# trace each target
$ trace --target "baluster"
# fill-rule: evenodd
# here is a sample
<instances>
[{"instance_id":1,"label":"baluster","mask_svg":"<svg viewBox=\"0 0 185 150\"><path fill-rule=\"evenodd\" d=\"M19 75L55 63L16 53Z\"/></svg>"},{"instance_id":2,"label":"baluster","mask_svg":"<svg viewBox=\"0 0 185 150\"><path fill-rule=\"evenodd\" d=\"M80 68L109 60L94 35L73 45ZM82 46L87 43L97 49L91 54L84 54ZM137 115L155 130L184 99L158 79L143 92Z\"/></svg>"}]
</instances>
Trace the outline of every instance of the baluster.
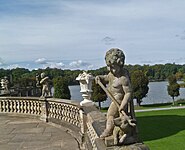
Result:
<instances>
[{"instance_id":1,"label":"baluster","mask_svg":"<svg viewBox=\"0 0 185 150\"><path fill-rule=\"evenodd\" d=\"M54 103L54 118L57 118L57 104Z\"/></svg>"},{"instance_id":2,"label":"baluster","mask_svg":"<svg viewBox=\"0 0 185 150\"><path fill-rule=\"evenodd\" d=\"M59 117L58 110L58 106L59 104L57 102L56 107L56 112L55 110L56 114L56 118L58 119Z\"/></svg>"},{"instance_id":3,"label":"baluster","mask_svg":"<svg viewBox=\"0 0 185 150\"><path fill-rule=\"evenodd\" d=\"M9 108L8 112L12 113L12 101L10 99L8 102L8 110Z\"/></svg>"},{"instance_id":4,"label":"baluster","mask_svg":"<svg viewBox=\"0 0 185 150\"><path fill-rule=\"evenodd\" d=\"M35 103L36 102L32 101L32 114L36 113L35 112Z\"/></svg>"},{"instance_id":5,"label":"baluster","mask_svg":"<svg viewBox=\"0 0 185 150\"><path fill-rule=\"evenodd\" d=\"M15 99L14 104L14 112L17 113L17 101Z\"/></svg>"},{"instance_id":6,"label":"baluster","mask_svg":"<svg viewBox=\"0 0 185 150\"><path fill-rule=\"evenodd\" d=\"M39 109L40 104L39 103L41 102L37 101L36 106L36 114L39 115L39 111L40 107Z\"/></svg>"},{"instance_id":7,"label":"baluster","mask_svg":"<svg viewBox=\"0 0 185 150\"><path fill-rule=\"evenodd\" d=\"M22 101L19 101L19 105L20 113L22 113Z\"/></svg>"},{"instance_id":8,"label":"baluster","mask_svg":"<svg viewBox=\"0 0 185 150\"><path fill-rule=\"evenodd\" d=\"M30 105L31 101L27 101L27 110L28 112L26 113L31 114Z\"/></svg>"},{"instance_id":9,"label":"baluster","mask_svg":"<svg viewBox=\"0 0 185 150\"><path fill-rule=\"evenodd\" d=\"M62 119L62 105L60 104L59 112L60 114L60 118L58 119Z\"/></svg>"},{"instance_id":10,"label":"baluster","mask_svg":"<svg viewBox=\"0 0 185 150\"><path fill-rule=\"evenodd\" d=\"M68 104L67 115L69 124L71 120L70 115L70 106Z\"/></svg>"},{"instance_id":11,"label":"baluster","mask_svg":"<svg viewBox=\"0 0 185 150\"><path fill-rule=\"evenodd\" d=\"M69 111L70 119L70 123L74 124L73 123L73 119L74 121L73 116L73 111L74 107L72 106L70 106L70 113Z\"/></svg>"},{"instance_id":12,"label":"baluster","mask_svg":"<svg viewBox=\"0 0 185 150\"><path fill-rule=\"evenodd\" d=\"M3 99L2 104L2 112L5 112L5 101Z\"/></svg>"},{"instance_id":13,"label":"baluster","mask_svg":"<svg viewBox=\"0 0 185 150\"><path fill-rule=\"evenodd\" d=\"M61 104L61 120L64 120L64 106L65 105Z\"/></svg>"},{"instance_id":14,"label":"baluster","mask_svg":"<svg viewBox=\"0 0 185 150\"><path fill-rule=\"evenodd\" d=\"M52 119L53 115L53 105L54 104L50 103L50 116Z\"/></svg>"},{"instance_id":15,"label":"baluster","mask_svg":"<svg viewBox=\"0 0 185 150\"><path fill-rule=\"evenodd\" d=\"M21 112L20 109L20 101L17 101L17 112L20 113Z\"/></svg>"},{"instance_id":16,"label":"baluster","mask_svg":"<svg viewBox=\"0 0 185 150\"><path fill-rule=\"evenodd\" d=\"M23 113L26 113L26 101L24 99L23 104Z\"/></svg>"},{"instance_id":17,"label":"baluster","mask_svg":"<svg viewBox=\"0 0 185 150\"><path fill-rule=\"evenodd\" d=\"M15 112L15 100L12 100L12 112Z\"/></svg>"},{"instance_id":18,"label":"baluster","mask_svg":"<svg viewBox=\"0 0 185 150\"><path fill-rule=\"evenodd\" d=\"M16 113L16 100L14 100L12 101L13 107L12 108L14 113Z\"/></svg>"},{"instance_id":19,"label":"baluster","mask_svg":"<svg viewBox=\"0 0 185 150\"><path fill-rule=\"evenodd\" d=\"M30 109L30 114L33 114L33 101L29 101L31 102Z\"/></svg>"},{"instance_id":20,"label":"baluster","mask_svg":"<svg viewBox=\"0 0 185 150\"><path fill-rule=\"evenodd\" d=\"M53 118L55 118L55 105L56 104L52 103L53 109L52 110Z\"/></svg>"},{"instance_id":21,"label":"baluster","mask_svg":"<svg viewBox=\"0 0 185 150\"><path fill-rule=\"evenodd\" d=\"M64 121L67 121L68 117L67 116L67 106L65 104L64 107L65 105L64 110L64 118L65 116Z\"/></svg>"},{"instance_id":22,"label":"baluster","mask_svg":"<svg viewBox=\"0 0 185 150\"><path fill-rule=\"evenodd\" d=\"M37 102L33 101L33 114L36 114L36 103Z\"/></svg>"},{"instance_id":23,"label":"baluster","mask_svg":"<svg viewBox=\"0 0 185 150\"><path fill-rule=\"evenodd\" d=\"M0 112L2 112L2 101L0 101Z\"/></svg>"},{"instance_id":24,"label":"baluster","mask_svg":"<svg viewBox=\"0 0 185 150\"><path fill-rule=\"evenodd\" d=\"M51 103L50 107L51 105L51 111L50 109L51 113L51 117L53 118L53 111L54 107L53 109L53 103Z\"/></svg>"},{"instance_id":25,"label":"baluster","mask_svg":"<svg viewBox=\"0 0 185 150\"><path fill-rule=\"evenodd\" d=\"M27 102L26 100L26 105L27 113L30 114L30 100L28 100Z\"/></svg>"},{"instance_id":26,"label":"baluster","mask_svg":"<svg viewBox=\"0 0 185 150\"><path fill-rule=\"evenodd\" d=\"M24 113L26 113L27 115L28 111L28 106L27 108L28 102L26 101L28 100L24 101Z\"/></svg>"},{"instance_id":27,"label":"baluster","mask_svg":"<svg viewBox=\"0 0 185 150\"><path fill-rule=\"evenodd\" d=\"M40 101L38 104L38 106L39 116L41 113L42 105Z\"/></svg>"},{"instance_id":28,"label":"baluster","mask_svg":"<svg viewBox=\"0 0 185 150\"><path fill-rule=\"evenodd\" d=\"M21 112L25 113L25 109L26 111L25 106L25 101L22 101L23 105L23 111Z\"/></svg>"},{"instance_id":29,"label":"baluster","mask_svg":"<svg viewBox=\"0 0 185 150\"><path fill-rule=\"evenodd\" d=\"M5 101L5 112L9 112L8 101Z\"/></svg>"}]
</instances>

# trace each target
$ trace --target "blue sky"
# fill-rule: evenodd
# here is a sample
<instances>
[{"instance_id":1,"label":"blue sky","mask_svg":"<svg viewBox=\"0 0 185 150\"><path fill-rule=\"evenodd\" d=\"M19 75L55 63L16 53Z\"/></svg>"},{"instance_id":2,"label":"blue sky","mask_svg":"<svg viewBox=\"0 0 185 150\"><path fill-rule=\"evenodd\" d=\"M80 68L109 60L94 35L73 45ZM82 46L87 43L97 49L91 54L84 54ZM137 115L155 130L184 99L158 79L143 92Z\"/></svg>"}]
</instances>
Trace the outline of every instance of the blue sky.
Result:
<instances>
[{"instance_id":1,"label":"blue sky","mask_svg":"<svg viewBox=\"0 0 185 150\"><path fill-rule=\"evenodd\" d=\"M114 47L118 47L124 51L126 56L126 64L161 64L170 63L185 64L185 58L185 1L181 0L118 0L114 1L110 0L0 0L0 67L5 68L25 67L31 69L50 67L55 67L63 69L94 69L105 66L104 56L107 50Z\"/></svg>"}]
</instances>

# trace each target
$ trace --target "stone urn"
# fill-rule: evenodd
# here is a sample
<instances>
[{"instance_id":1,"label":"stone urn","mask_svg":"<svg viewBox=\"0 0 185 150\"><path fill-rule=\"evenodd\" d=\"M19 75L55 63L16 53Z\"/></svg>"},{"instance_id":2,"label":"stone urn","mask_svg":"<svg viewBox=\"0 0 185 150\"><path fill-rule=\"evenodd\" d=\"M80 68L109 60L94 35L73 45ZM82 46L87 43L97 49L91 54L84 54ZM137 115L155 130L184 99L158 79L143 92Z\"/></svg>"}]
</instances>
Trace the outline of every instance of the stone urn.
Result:
<instances>
[{"instance_id":1,"label":"stone urn","mask_svg":"<svg viewBox=\"0 0 185 150\"><path fill-rule=\"evenodd\" d=\"M91 93L93 92L92 89L92 82L94 79L94 78L91 74L86 72L85 70L82 74L79 74L77 78L75 79L79 81L81 90L79 91L82 93L83 101L80 102L80 105L83 106L90 106L94 105L94 102L91 101Z\"/></svg>"}]
</instances>

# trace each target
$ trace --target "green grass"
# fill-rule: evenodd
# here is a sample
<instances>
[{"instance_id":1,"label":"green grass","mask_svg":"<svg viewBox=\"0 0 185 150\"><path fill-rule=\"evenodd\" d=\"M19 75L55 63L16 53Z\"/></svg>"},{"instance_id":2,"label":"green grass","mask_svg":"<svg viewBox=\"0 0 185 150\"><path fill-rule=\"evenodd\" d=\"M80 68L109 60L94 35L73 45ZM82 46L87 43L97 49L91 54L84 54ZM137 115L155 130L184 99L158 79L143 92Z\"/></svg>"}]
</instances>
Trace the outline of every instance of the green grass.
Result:
<instances>
[{"instance_id":1,"label":"green grass","mask_svg":"<svg viewBox=\"0 0 185 150\"><path fill-rule=\"evenodd\" d=\"M139 132L139 136L143 141L146 145L148 145L151 150L185 150L185 109L178 109L176 110L169 110L144 112L140 112L136 113L136 115L138 123Z\"/></svg>"},{"instance_id":2,"label":"green grass","mask_svg":"<svg viewBox=\"0 0 185 150\"><path fill-rule=\"evenodd\" d=\"M166 103L152 104L137 106L135 106L135 110L149 109L156 108L166 108L176 106L174 107L179 106L185 106L185 100L184 99L180 99L176 101L175 100L175 104L173 106L172 103Z\"/></svg>"},{"instance_id":3,"label":"green grass","mask_svg":"<svg viewBox=\"0 0 185 150\"><path fill-rule=\"evenodd\" d=\"M166 108L180 106L185 106L185 100L183 99L182 101L181 99L177 101L176 100L175 105L172 105L172 103L168 103L156 104L151 104L138 106L134 106L134 109L137 110L151 109L156 108ZM105 108L101 108L101 112L107 112L108 108L109 107L103 107Z\"/></svg>"}]
</instances>

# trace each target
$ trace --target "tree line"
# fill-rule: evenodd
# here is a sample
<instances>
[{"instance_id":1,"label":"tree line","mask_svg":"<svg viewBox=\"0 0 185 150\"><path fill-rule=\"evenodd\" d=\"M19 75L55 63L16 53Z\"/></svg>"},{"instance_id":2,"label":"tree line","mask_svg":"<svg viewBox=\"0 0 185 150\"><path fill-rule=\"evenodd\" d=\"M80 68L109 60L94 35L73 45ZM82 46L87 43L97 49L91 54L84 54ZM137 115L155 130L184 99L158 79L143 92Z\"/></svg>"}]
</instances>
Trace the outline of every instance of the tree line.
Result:
<instances>
[{"instance_id":1,"label":"tree line","mask_svg":"<svg viewBox=\"0 0 185 150\"><path fill-rule=\"evenodd\" d=\"M142 98L144 98L147 94L149 89L148 86L149 81L162 81L167 80L169 79L171 75L175 76L176 80L180 80L185 78L185 65L178 65L174 63L172 64L167 64L161 65L163 64L149 65L125 65L125 67L130 73L131 80L133 88L133 98L136 99L138 104L142 103ZM54 68L50 68L34 70L30 70L23 68L16 68L14 69L0 69L0 78L3 78L4 76L8 77L11 85L9 86L14 87L18 86L19 87L36 86L36 82L35 78L36 74L41 74L43 71L51 79L53 80L54 87L57 86L55 87L63 86L65 82L65 87L69 85L78 85L79 83L80 82L76 81L76 77L81 73L82 73L82 70L65 70ZM94 91L95 94L92 94L94 100L97 101L102 101L106 100L105 92L104 95L100 87L93 87ZM106 67L104 67L94 70L89 70L88 72L95 76L97 75L101 75L108 74L108 71ZM63 94L58 94L60 93L64 93L60 90L58 93L55 93L56 97L59 97ZM173 92L169 92L169 95L172 95L172 97L179 95L170 94ZM169 91L173 91L172 89L168 88ZM68 92L69 94L68 98L69 96L70 98L70 92ZM102 93L102 95L101 95L97 93ZM67 98L67 96L64 97ZM60 85L59 83L60 80ZM176 87L177 89L177 84Z\"/></svg>"},{"instance_id":2,"label":"tree line","mask_svg":"<svg viewBox=\"0 0 185 150\"><path fill-rule=\"evenodd\" d=\"M31 80L35 79L35 75L44 72L52 79L56 78L57 77L63 77L68 84L69 85L75 85L79 84L77 80L76 82L76 76L77 78L78 74L82 73L82 70L65 70L54 68L50 68L34 70L30 70L23 68L17 68L13 69L0 69L0 78L2 78L5 76L6 76L12 80L12 84L14 84L21 81L21 80L26 78L27 79ZM167 80L169 76L173 74L174 75L176 76L177 80L184 79L185 75L185 64L183 65L179 65L174 63L172 64L166 64L146 65L125 65L125 68L132 74L133 71L139 70L141 71L148 77L149 81L162 81ZM103 75L108 73L107 68L105 67L100 68L95 70L89 70L90 73L95 76L98 75L102 74Z\"/></svg>"}]
</instances>

